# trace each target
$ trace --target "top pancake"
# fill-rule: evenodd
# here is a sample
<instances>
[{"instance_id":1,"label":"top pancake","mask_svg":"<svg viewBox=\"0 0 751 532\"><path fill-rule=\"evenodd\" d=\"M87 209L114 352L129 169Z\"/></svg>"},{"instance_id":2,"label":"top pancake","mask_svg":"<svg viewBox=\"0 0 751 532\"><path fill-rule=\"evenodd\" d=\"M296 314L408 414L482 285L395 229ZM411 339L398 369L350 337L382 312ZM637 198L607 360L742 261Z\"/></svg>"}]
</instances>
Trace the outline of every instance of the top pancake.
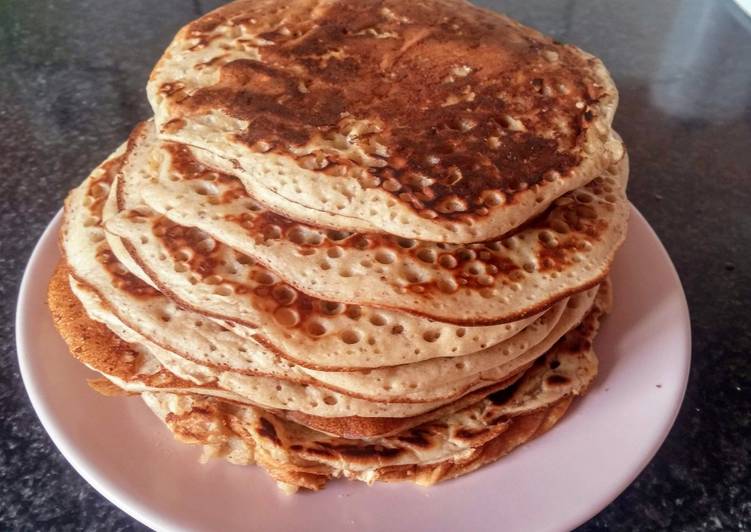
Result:
<instances>
[{"instance_id":1,"label":"top pancake","mask_svg":"<svg viewBox=\"0 0 751 532\"><path fill-rule=\"evenodd\" d=\"M182 29L156 66L147 89L161 137L198 146L224 158L249 189L265 187L264 203L293 218L351 230L385 232L421 240L463 243L485 240L503 234L546 208L557 197L591 180L611 163L606 146L618 95L606 70L597 59L572 46L562 45L509 19L456 0L392 1L297 0L289 2L257 0L236 2L216 10Z\"/></svg>"}]
</instances>

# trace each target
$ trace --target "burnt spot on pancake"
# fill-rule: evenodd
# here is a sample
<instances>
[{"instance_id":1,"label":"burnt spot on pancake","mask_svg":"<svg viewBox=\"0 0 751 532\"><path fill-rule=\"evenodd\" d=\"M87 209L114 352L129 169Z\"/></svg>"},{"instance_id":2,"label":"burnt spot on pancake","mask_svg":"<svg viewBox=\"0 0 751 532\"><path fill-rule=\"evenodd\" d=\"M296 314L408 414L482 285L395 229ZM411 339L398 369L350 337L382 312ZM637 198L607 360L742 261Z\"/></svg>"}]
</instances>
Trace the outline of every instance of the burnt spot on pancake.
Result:
<instances>
[{"instance_id":1,"label":"burnt spot on pancake","mask_svg":"<svg viewBox=\"0 0 751 532\"><path fill-rule=\"evenodd\" d=\"M405 452L404 449L370 444L360 445L337 444L332 446L333 450L344 457L349 458L372 457L378 457L392 459Z\"/></svg>"},{"instance_id":2,"label":"burnt spot on pancake","mask_svg":"<svg viewBox=\"0 0 751 532\"><path fill-rule=\"evenodd\" d=\"M117 259L112 251L107 246L97 252L96 257L109 274L113 285L117 288L139 298L148 298L162 296L158 291L128 271L122 263Z\"/></svg>"},{"instance_id":3,"label":"burnt spot on pancake","mask_svg":"<svg viewBox=\"0 0 751 532\"><path fill-rule=\"evenodd\" d=\"M101 223L103 207L105 203L114 179L122 167L126 154L111 159L104 162L94 171L89 179L89 183L83 200L90 217L86 223L90 225L95 225Z\"/></svg>"},{"instance_id":4,"label":"burnt spot on pancake","mask_svg":"<svg viewBox=\"0 0 751 532\"><path fill-rule=\"evenodd\" d=\"M519 387L522 381L518 380L513 384L492 394L490 394L487 398L493 405L497 406L501 406L507 404L513 396Z\"/></svg>"},{"instance_id":5,"label":"burnt spot on pancake","mask_svg":"<svg viewBox=\"0 0 751 532\"><path fill-rule=\"evenodd\" d=\"M460 428L454 434L455 437L460 439L469 440L475 439L490 432L489 429L485 428L478 429Z\"/></svg>"},{"instance_id":6,"label":"burnt spot on pancake","mask_svg":"<svg viewBox=\"0 0 751 532\"><path fill-rule=\"evenodd\" d=\"M419 426L408 431L407 433L397 436L398 440L412 446L423 448L427 448L431 445L431 441L429 437L433 434L433 431L429 430L425 427Z\"/></svg>"},{"instance_id":7,"label":"burnt spot on pancake","mask_svg":"<svg viewBox=\"0 0 751 532\"><path fill-rule=\"evenodd\" d=\"M545 381L548 386L556 387L557 386L566 386L571 382L569 378L562 375L554 374L547 377Z\"/></svg>"},{"instance_id":8,"label":"burnt spot on pancake","mask_svg":"<svg viewBox=\"0 0 751 532\"><path fill-rule=\"evenodd\" d=\"M304 448L304 453L308 454L312 456L318 456L324 458L331 458L335 456L334 452L330 445L325 442L316 442L316 446L310 446ZM299 448L302 452L303 447Z\"/></svg>"},{"instance_id":9,"label":"burnt spot on pancake","mask_svg":"<svg viewBox=\"0 0 751 532\"><path fill-rule=\"evenodd\" d=\"M260 417L259 420L260 424L257 428L257 433L261 436L266 438L272 442L276 445L281 445L281 441L277 434L276 430L274 426L270 421L263 417Z\"/></svg>"}]
</instances>

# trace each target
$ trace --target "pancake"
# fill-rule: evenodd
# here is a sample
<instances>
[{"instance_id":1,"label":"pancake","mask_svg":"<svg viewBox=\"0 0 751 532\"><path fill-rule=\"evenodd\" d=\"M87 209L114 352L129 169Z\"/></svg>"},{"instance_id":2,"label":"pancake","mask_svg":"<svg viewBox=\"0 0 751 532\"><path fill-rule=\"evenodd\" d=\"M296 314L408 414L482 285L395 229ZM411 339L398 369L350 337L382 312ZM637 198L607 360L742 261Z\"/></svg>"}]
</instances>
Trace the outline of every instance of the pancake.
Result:
<instances>
[{"instance_id":1,"label":"pancake","mask_svg":"<svg viewBox=\"0 0 751 532\"><path fill-rule=\"evenodd\" d=\"M596 358L591 350L600 316L595 312L578 328L568 334L533 370L508 391L492 394L474 405L387 437L360 439L350 439L327 436L293 422L285 421L265 411L232 405L192 396L161 396L149 394L144 397L149 405L167 424L177 438L190 443L210 444L213 448L212 454L220 456L243 445L249 450L244 454L249 461L261 454L259 462L276 478L277 468L287 473L283 478L294 478L294 472L330 478L342 476L370 482L377 480L411 480L428 485L469 471L505 453L493 453L490 449L514 447L501 444L495 439L518 426L509 440L522 442L550 428L563 414L570 403L571 395L560 393L561 386L570 383L571 378L581 380L577 393L583 393L596 371ZM581 371L581 365L570 362L578 359L590 359L589 372ZM578 368L565 377L561 372L572 367ZM209 436L206 430L207 425L214 428ZM293 485L310 488L310 483ZM242 444L230 442L238 437ZM484 447L495 440L495 446ZM521 429L527 422L532 426Z\"/></svg>"},{"instance_id":2,"label":"pancake","mask_svg":"<svg viewBox=\"0 0 751 532\"><path fill-rule=\"evenodd\" d=\"M245 344L246 357L230 357L233 345L218 333L213 340L216 349L205 352L188 352L180 338L165 334L159 337L162 347L180 356L187 366L198 364L220 371L231 371L248 375L267 375L300 382L317 384L361 397L373 396L382 401L405 399L404 393L412 397L419 393L423 401L428 400L424 394L434 398L448 389L438 387L442 382L459 386L475 375L500 367L514 368L543 351L560 336L579 322L591 303L594 290L571 299L571 308L560 307L555 314L548 314L514 337L484 351L460 357L446 357L413 364L340 373L310 370L281 362L266 352L255 347L252 342ZM125 325L92 291L78 282L73 282L74 292L92 317L109 325L117 334ZM146 338L141 337L140 343L147 342ZM181 319L180 315L172 319Z\"/></svg>"},{"instance_id":3,"label":"pancake","mask_svg":"<svg viewBox=\"0 0 751 532\"><path fill-rule=\"evenodd\" d=\"M59 267L49 286L49 302L57 328L76 357L88 366L99 372L127 392L140 393L147 391L177 391L181 393L199 393L263 407L284 411L284 416L328 433L353 437L390 434L478 401L487 395L515 383L521 373L515 373L502 381L479 389L454 402L412 405L373 404L333 392L264 377L250 377L256 398L253 402L240 390L233 390L232 382L210 373L164 371L162 365L168 366L173 355L147 342L140 341L137 335L121 339L109 329L119 330L108 323L108 329L88 318L79 300L72 296L67 280L67 268ZM592 357L588 351L584 357L574 351L574 356L561 356L572 343L564 338L536 364L546 370L554 358L558 384L574 385L574 390L581 386L580 378L587 382L593 377ZM609 306L609 288L605 286L586 322L568 335L594 335L600 318ZM531 395L529 389L539 389L539 369L523 375L525 384L516 387L517 392L524 396ZM347 411L359 411L378 417L346 416ZM342 412L346 415L338 419L327 417ZM566 386L556 386L555 392L566 391ZM257 397L267 397L269 402L259 401ZM401 420L389 416L402 415ZM519 368L523 373L529 365ZM116 369L124 365L129 369Z\"/></svg>"},{"instance_id":4,"label":"pancake","mask_svg":"<svg viewBox=\"0 0 751 532\"><path fill-rule=\"evenodd\" d=\"M260 215L262 220L250 230L242 223L221 224L208 232L222 214L199 208L193 211L193 218L181 221L199 224L187 233L137 205L138 201L128 201L127 189L140 191L149 177L142 169L146 162L132 156L118 188L120 209L126 211L107 222L107 229L131 242L131 253L144 270L149 270L153 281L187 306L211 309L210 301L234 307L237 278L252 279L270 286L280 279L303 293L347 304L398 309L440 321L464 326L497 324L534 315L561 298L597 284L606 274L614 255L625 237L629 207L625 192L629 164L625 156L602 176L557 200L553 207L511 236L495 241L465 246L426 243L392 237L353 235L337 241L315 227L291 223L271 214L269 219L245 207L249 217ZM217 241L222 241L244 253L226 257ZM226 310L218 315L256 325L252 317L228 316ZM304 324L318 331L326 331L321 319ZM293 323L300 322L300 309L284 314ZM204 276L214 283L207 289L196 282ZM347 336L356 344L364 335L350 332ZM165 205L167 216L174 216L175 206ZM272 269L272 275L260 269L257 261ZM219 258L202 261L204 255ZM202 185L194 195L201 197Z\"/></svg>"},{"instance_id":5,"label":"pancake","mask_svg":"<svg viewBox=\"0 0 751 532\"><path fill-rule=\"evenodd\" d=\"M164 369L175 355L142 339L127 328L120 333L130 340L124 340L116 335L110 322L105 326L89 317L80 302L71 292L65 266L60 266L49 284L48 301L55 324L73 355L82 362L128 393L159 392L196 393L271 409L300 408L312 415L332 415L358 412L362 415L381 416L402 415L413 416L422 415L443 405L439 403L425 403L414 405L391 405L384 403L373 403L311 386L267 377L245 377L254 391L255 401L251 401L246 394L233 392L233 382L211 373L200 373L194 370L181 372ZM514 383L519 373L486 388L486 394ZM268 403L258 399L268 397ZM474 395L476 401L482 396ZM178 372L184 377L177 377ZM242 391L242 387L234 386Z\"/></svg>"},{"instance_id":6,"label":"pancake","mask_svg":"<svg viewBox=\"0 0 751 532\"><path fill-rule=\"evenodd\" d=\"M312 385L379 402L430 402L452 398L470 388L474 388L483 381L497 380L515 372L541 355L565 333L579 322L590 306L595 291L572 300L572 308L567 308L560 319L539 342L527 348L524 332L518 340L504 342L503 351L492 348L486 352L462 357L443 358L415 364L357 372L337 373L310 371L281 364L274 365L274 359L262 360L262 354L255 354L252 361L232 360L221 350L222 342L217 340L218 348L208 354L180 355L179 345L175 343L165 345L172 353L168 361L159 352L166 351L131 330L125 339L149 346L150 351L172 371L179 375L209 374L224 375L229 372L252 376L269 376L293 382ZM79 283L74 283L74 291L92 318L105 323L120 336L125 325L102 305L98 298ZM217 377L222 382L237 382L237 377Z\"/></svg>"},{"instance_id":7,"label":"pancake","mask_svg":"<svg viewBox=\"0 0 751 532\"><path fill-rule=\"evenodd\" d=\"M179 355L169 363L164 362L164 356L156 356L178 374L194 374L196 365L204 372L212 370L222 374L227 371L253 376L270 376L298 383L317 385L349 395L384 402L429 402L452 397L464 390L477 385L478 381L500 378L533 360L552 345L563 334L578 323L589 308L595 291L593 290L572 299L567 309L561 309L560 319L551 320L549 325L532 326L510 340L481 352L461 357L442 358L414 364L354 372L338 373L312 371L286 364L262 350L255 349L252 343L246 345L245 358L228 356L233 350L233 345L220 330L212 339L214 349L209 348L207 353L185 351L170 326L165 326L164 334L159 337L163 347ZM94 291L77 281L73 281L74 292L92 317L107 324L117 334L122 337L121 331L128 328L100 299ZM126 340L148 345L151 351L162 349L130 329ZM169 319L171 323L185 318L178 314ZM133 312L139 308L134 304ZM531 339L541 340L533 343ZM205 330L207 336L211 330Z\"/></svg>"},{"instance_id":8,"label":"pancake","mask_svg":"<svg viewBox=\"0 0 751 532\"><path fill-rule=\"evenodd\" d=\"M296 451L304 446L295 442L293 451L284 453L280 459L261 445L267 439L282 448L275 426L268 421L268 417L257 417L259 425L253 425L250 413L245 411L238 415L230 405L199 396L178 396L170 394L148 392L141 395L145 402L166 425L176 438L183 443L202 445L204 451L202 459L223 458L236 465L260 464L286 493L293 493L300 489L320 490L331 478L344 477L370 483L377 481L393 482L410 481L423 486L429 486L466 474L503 457L520 445L546 432L561 419L572 402L572 398L563 398L549 407L507 420L497 419L491 428L485 429L481 437L465 437L464 449L450 453L448 447L461 448L461 433L456 430L451 440L440 442L437 434L428 432L432 427L416 427L411 433L392 439L399 445L383 449L371 443L353 444L354 440L334 442L315 442L324 449L314 448L313 455L327 454L338 461L334 466L296 456ZM422 456L442 456L429 463L408 463L409 457L416 455L413 449L423 450ZM354 456L358 467L354 470L347 469Z\"/></svg>"},{"instance_id":9,"label":"pancake","mask_svg":"<svg viewBox=\"0 0 751 532\"><path fill-rule=\"evenodd\" d=\"M265 383L274 387L277 396L284 399L286 395L299 395L285 404L267 404L250 402L241 394L236 394L224 387L221 379L214 381L209 377L195 378L195 374L185 375L182 379L161 367L164 360L161 356L156 357L152 346L148 344L127 342L119 338L110 330L88 318L78 300L73 297L66 282L67 270L61 266L51 280L49 291L49 303L56 325L75 356L86 365L100 373L127 392L136 393L151 391L186 393L199 393L240 403L253 404L267 408L285 408L294 407L306 400L327 403L326 399L339 398L346 402L350 399L333 394L321 397L312 386L300 387L262 378L256 378L256 388L262 388ZM516 382L520 373L502 382L491 385L473 394L469 394L456 403L443 406L433 405L423 414L416 413L409 418L400 420L399 428L409 427L475 402ZM374 427L369 430L370 435L380 431L393 432L393 418L372 419ZM587 373L580 367L569 369L567 364L561 364L556 368L559 373L567 373L578 378ZM525 374L525 385L517 386L514 390L524 390L535 386L537 372L532 372L528 378ZM348 434L356 434L351 417L342 424ZM391 413L387 405L381 413L387 416ZM574 384L576 379L567 379L568 383ZM565 391L565 387L558 387L557 392ZM358 423L363 428L363 421L359 418ZM355 404L363 402L354 399Z\"/></svg>"},{"instance_id":10,"label":"pancake","mask_svg":"<svg viewBox=\"0 0 751 532\"><path fill-rule=\"evenodd\" d=\"M265 203L293 218L349 230L385 232L413 239L460 243L483 241L502 235L545 209L557 197L590 181L611 164L606 147L618 93L601 61L573 46L560 44L501 15L455 0L387 1L297 0L282 4L269 0L255 0L229 3L181 29L151 74L147 89L161 137L205 149L198 157L223 158L249 190Z\"/></svg>"}]
</instances>

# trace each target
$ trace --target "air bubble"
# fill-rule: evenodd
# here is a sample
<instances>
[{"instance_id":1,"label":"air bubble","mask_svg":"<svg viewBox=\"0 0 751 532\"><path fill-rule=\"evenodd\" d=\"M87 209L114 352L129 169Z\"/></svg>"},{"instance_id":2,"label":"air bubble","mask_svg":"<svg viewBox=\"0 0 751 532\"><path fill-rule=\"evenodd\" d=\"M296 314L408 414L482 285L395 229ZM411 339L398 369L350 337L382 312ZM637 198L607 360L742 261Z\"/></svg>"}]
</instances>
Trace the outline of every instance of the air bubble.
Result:
<instances>
[{"instance_id":1,"label":"air bubble","mask_svg":"<svg viewBox=\"0 0 751 532\"><path fill-rule=\"evenodd\" d=\"M374 314L370 316L370 323L376 326L384 326L388 324L388 320L386 317L379 313L374 313Z\"/></svg>"},{"instance_id":2,"label":"air bubble","mask_svg":"<svg viewBox=\"0 0 751 532\"><path fill-rule=\"evenodd\" d=\"M382 264L391 264L395 261L395 257L394 253L388 250L381 250L376 253L375 258L376 261Z\"/></svg>"},{"instance_id":3,"label":"air bubble","mask_svg":"<svg viewBox=\"0 0 751 532\"><path fill-rule=\"evenodd\" d=\"M319 233L300 227L296 227L287 234L287 238L293 243L297 245L319 245L322 241L322 237Z\"/></svg>"},{"instance_id":4,"label":"air bubble","mask_svg":"<svg viewBox=\"0 0 751 532\"><path fill-rule=\"evenodd\" d=\"M307 331L310 335L315 337L319 337L323 335L327 332L326 327L321 321L314 320L307 323L306 327Z\"/></svg>"},{"instance_id":5,"label":"air bubble","mask_svg":"<svg viewBox=\"0 0 751 532\"><path fill-rule=\"evenodd\" d=\"M431 343L435 342L440 337L441 333L439 330L430 330L425 332L424 332L422 336L424 341Z\"/></svg>"},{"instance_id":6,"label":"air bubble","mask_svg":"<svg viewBox=\"0 0 751 532\"><path fill-rule=\"evenodd\" d=\"M227 285L221 285L216 288L213 293L216 295L223 296L228 296L232 295L233 291L231 287Z\"/></svg>"},{"instance_id":7,"label":"air bubble","mask_svg":"<svg viewBox=\"0 0 751 532\"><path fill-rule=\"evenodd\" d=\"M544 230L539 233L538 237L545 247L551 248L557 246L558 242L554 234L550 231Z\"/></svg>"},{"instance_id":8,"label":"air bubble","mask_svg":"<svg viewBox=\"0 0 751 532\"><path fill-rule=\"evenodd\" d=\"M424 281L423 274L419 271L408 267L404 273L404 277L409 283L416 284L420 283Z\"/></svg>"},{"instance_id":9,"label":"air bubble","mask_svg":"<svg viewBox=\"0 0 751 532\"><path fill-rule=\"evenodd\" d=\"M198 252L204 254L208 254L214 251L218 243L212 238L207 238L198 242L195 247Z\"/></svg>"},{"instance_id":10,"label":"air bubble","mask_svg":"<svg viewBox=\"0 0 751 532\"><path fill-rule=\"evenodd\" d=\"M480 201L487 207L493 207L499 205L503 203L505 199L504 195L500 191L494 190L484 190L480 195Z\"/></svg>"},{"instance_id":11,"label":"air bubble","mask_svg":"<svg viewBox=\"0 0 751 532\"><path fill-rule=\"evenodd\" d=\"M194 187L194 191L198 194L204 196L213 196L217 194L218 190L216 186L209 182L198 182Z\"/></svg>"},{"instance_id":12,"label":"air bubble","mask_svg":"<svg viewBox=\"0 0 751 532\"><path fill-rule=\"evenodd\" d=\"M327 315L335 315L343 313L345 309L345 305L341 303L337 302L329 301L319 301L319 307L321 312Z\"/></svg>"},{"instance_id":13,"label":"air bubble","mask_svg":"<svg viewBox=\"0 0 751 532\"><path fill-rule=\"evenodd\" d=\"M267 271L260 271L254 273L254 278L259 284L266 285L274 285L277 281L276 277L271 273Z\"/></svg>"},{"instance_id":14,"label":"air bubble","mask_svg":"<svg viewBox=\"0 0 751 532\"><path fill-rule=\"evenodd\" d=\"M327 250L327 256L334 259L339 258L343 255L343 250L341 247L337 246L333 246Z\"/></svg>"},{"instance_id":15,"label":"air bubble","mask_svg":"<svg viewBox=\"0 0 751 532\"><path fill-rule=\"evenodd\" d=\"M341 337L343 342L349 345L353 345L357 343L361 340L362 334L358 331L349 329L342 332Z\"/></svg>"},{"instance_id":16,"label":"air bubble","mask_svg":"<svg viewBox=\"0 0 751 532\"><path fill-rule=\"evenodd\" d=\"M274 287L272 291L272 295L277 302L281 305L285 306L289 305L294 302L297 297L297 292L289 286L285 285L279 285Z\"/></svg>"},{"instance_id":17,"label":"air bubble","mask_svg":"<svg viewBox=\"0 0 751 532\"><path fill-rule=\"evenodd\" d=\"M565 234L569 232L570 228L565 221L556 219L550 222L550 226L552 230L560 234Z\"/></svg>"},{"instance_id":18,"label":"air bubble","mask_svg":"<svg viewBox=\"0 0 751 532\"><path fill-rule=\"evenodd\" d=\"M284 327L290 328L295 326L300 322L300 317L298 313L294 310L286 307L282 307L277 309L274 313L274 317L278 323Z\"/></svg>"},{"instance_id":19,"label":"air bubble","mask_svg":"<svg viewBox=\"0 0 751 532\"><path fill-rule=\"evenodd\" d=\"M453 255L448 254L444 254L440 256L439 261L440 266L447 269L452 269L456 267L458 263L456 259Z\"/></svg>"},{"instance_id":20,"label":"air bubble","mask_svg":"<svg viewBox=\"0 0 751 532\"><path fill-rule=\"evenodd\" d=\"M353 243L352 244L356 249L363 250L367 249L370 245L370 241L369 240L366 236L361 235L354 239Z\"/></svg>"},{"instance_id":21,"label":"air bubble","mask_svg":"<svg viewBox=\"0 0 751 532\"><path fill-rule=\"evenodd\" d=\"M325 234L329 240L336 241L340 241L345 239L349 237L353 233L346 232L344 231L330 230Z\"/></svg>"},{"instance_id":22,"label":"air bubble","mask_svg":"<svg viewBox=\"0 0 751 532\"><path fill-rule=\"evenodd\" d=\"M488 275L480 275L477 279L478 284L482 286L489 286L493 285L495 281L493 277Z\"/></svg>"},{"instance_id":23,"label":"air bubble","mask_svg":"<svg viewBox=\"0 0 751 532\"><path fill-rule=\"evenodd\" d=\"M436 260L436 255L435 251L429 248L423 248L418 251L416 255L418 259L424 262L429 263L434 263Z\"/></svg>"},{"instance_id":24,"label":"air bubble","mask_svg":"<svg viewBox=\"0 0 751 532\"><path fill-rule=\"evenodd\" d=\"M458 285L455 279L448 277L442 278L438 281L438 286L441 291L448 294L456 292L458 289Z\"/></svg>"},{"instance_id":25,"label":"air bubble","mask_svg":"<svg viewBox=\"0 0 751 532\"><path fill-rule=\"evenodd\" d=\"M461 199L457 197L448 197L443 202L436 206L436 210L439 212L448 214L456 212L463 212L467 210L467 204Z\"/></svg>"},{"instance_id":26,"label":"air bubble","mask_svg":"<svg viewBox=\"0 0 751 532\"><path fill-rule=\"evenodd\" d=\"M264 239L269 240L273 240L281 238L282 232L280 227L276 225L269 225L264 227L263 232Z\"/></svg>"},{"instance_id":27,"label":"air bubble","mask_svg":"<svg viewBox=\"0 0 751 532\"><path fill-rule=\"evenodd\" d=\"M465 248L461 248L455 252L455 255L458 260L464 262L468 261L475 260L477 255L475 251L470 249Z\"/></svg>"},{"instance_id":28,"label":"air bubble","mask_svg":"<svg viewBox=\"0 0 751 532\"><path fill-rule=\"evenodd\" d=\"M490 288L488 287L480 290L480 295L484 298L488 299L492 298L496 296L497 292L494 288Z\"/></svg>"}]
</instances>

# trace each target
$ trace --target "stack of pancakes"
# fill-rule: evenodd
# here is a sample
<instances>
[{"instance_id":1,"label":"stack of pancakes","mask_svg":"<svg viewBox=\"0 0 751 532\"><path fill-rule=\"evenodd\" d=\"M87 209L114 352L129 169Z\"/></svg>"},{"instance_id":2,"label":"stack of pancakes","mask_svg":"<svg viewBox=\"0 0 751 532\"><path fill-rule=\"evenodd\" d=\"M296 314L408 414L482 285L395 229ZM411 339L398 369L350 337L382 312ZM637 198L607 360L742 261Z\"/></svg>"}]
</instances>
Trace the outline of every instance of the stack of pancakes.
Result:
<instances>
[{"instance_id":1,"label":"stack of pancakes","mask_svg":"<svg viewBox=\"0 0 751 532\"><path fill-rule=\"evenodd\" d=\"M147 88L155 117L137 126L127 141L67 197L61 239L64 258L50 284L49 300L56 324L74 356L105 377L90 383L104 394L139 394L180 440L203 445L206 455L262 465L284 488L320 488L332 477L432 484L476 469L551 428L593 381L598 367L591 343L611 299L607 273L625 234L629 209L625 192L628 169L623 145L611 128L618 93L600 60L572 46L560 44L509 19L456 0L252 0L232 3L182 28L154 69Z\"/></svg>"}]
</instances>

